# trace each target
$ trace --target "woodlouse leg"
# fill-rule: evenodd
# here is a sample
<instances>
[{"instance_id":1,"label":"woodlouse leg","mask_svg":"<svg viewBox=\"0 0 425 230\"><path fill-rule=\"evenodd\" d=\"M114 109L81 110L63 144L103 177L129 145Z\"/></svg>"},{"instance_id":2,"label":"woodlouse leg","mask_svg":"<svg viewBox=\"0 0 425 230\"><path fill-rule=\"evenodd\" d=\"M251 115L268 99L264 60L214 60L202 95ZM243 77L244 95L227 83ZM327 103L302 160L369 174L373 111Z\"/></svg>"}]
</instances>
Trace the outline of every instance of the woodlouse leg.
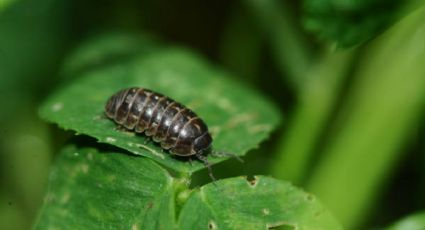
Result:
<instances>
[{"instance_id":1,"label":"woodlouse leg","mask_svg":"<svg viewBox=\"0 0 425 230\"><path fill-rule=\"evenodd\" d=\"M144 141L144 145L146 145L152 143L152 139L147 137Z\"/></svg>"},{"instance_id":2,"label":"woodlouse leg","mask_svg":"<svg viewBox=\"0 0 425 230\"><path fill-rule=\"evenodd\" d=\"M97 116L96 117L96 118L101 119L109 120L110 119L106 114L102 113L101 115Z\"/></svg>"},{"instance_id":3,"label":"woodlouse leg","mask_svg":"<svg viewBox=\"0 0 425 230\"><path fill-rule=\"evenodd\" d=\"M238 155L231 153L226 152L222 152L212 151L212 153L210 153L214 156L219 157L231 157L236 158L239 162L244 163L243 159L241 159Z\"/></svg>"},{"instance_id":4,"label":"woodlouse leg","mask_svg":"<svg viewBox=\"0 0 425 230\"><path fill-rule=\"evenodd\" d=\"M211 165L208 161L206 157L201 154L197 153L199 154L196 154L196 157L204 163L204 164L207 168L208 169L208 173L210 177L213 180L213 184L216 180L216 179L213 174L212 171Z\"/></svg>"},{"instance_id":5,"label":"woodlouse leg","mask_svg":"<svg viewBox=\"0 0 425 230\"><path fill-rule=\"evenodd\" d=\"M116 131L127 132L129 131L123 126L118 124L115 128Z\"/></svg>"}]
</instances>

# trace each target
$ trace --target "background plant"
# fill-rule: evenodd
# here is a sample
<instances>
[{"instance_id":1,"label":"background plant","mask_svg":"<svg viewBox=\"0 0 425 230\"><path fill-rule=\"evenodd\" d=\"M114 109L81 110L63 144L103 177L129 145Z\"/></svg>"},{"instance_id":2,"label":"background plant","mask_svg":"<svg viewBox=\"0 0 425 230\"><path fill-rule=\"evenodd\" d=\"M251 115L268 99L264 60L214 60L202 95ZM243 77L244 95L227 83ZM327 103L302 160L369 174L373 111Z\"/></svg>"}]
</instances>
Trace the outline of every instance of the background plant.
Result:
<instances>
[{"instance_id":1,"label":"background plant","mask_svg":"<svg viewBox=\"0 0 425 230\"><path fill-rule=\"evenodd\" d=\"M419 229L423 228L423 216L420 211L424 206L424 157L423 112L425 92L424 53L425 33L423 1L304 1L300 3L273 1L230 1L202 3L194 1L108 1L101 5L84 1L0 1L0 87L2 96L0 117L1 139L0 222L5 229L23 229L32 225L46 190L49 167L53 162L50 186L65 201L73 201L74 197L65 195L77 188L90 188L89 177L84 177L85 167L91 163L73 159L74 153L102 162L102 153L122 153L122 149L111 149L110 145L122 147L135 137L122 135L114 136L96 136L95 124L75 126L68 113L55 117L47 112L47 108L61 108L58 98L78 101L77 96L69 93L92 89L95 95L107 95L111 85L117 84L109 74L114 73L134 79L131 74L119 72L130 68L143 76L152 74L163 77L161 81L143 79L141 83L164 90L176 98L199 108L203 116L209 116L215 103L191 103L191 98L201 98L201 102L207 101L201 91L187 92L184 87L173 90L167 87L167 71L179 73L191 87L205 90L207 79L213 79L224 88L231 87L240 90L240 97L224 95L244 110L249 107L258 112L261 119L239 124L240 131L219 133L217 146L243 155L253 147L260 146L246 155L244 165L231 160L215 165L214 170L217 177L266 174L293 183L318 197L346 229L357 229L390 226L389 229L413 229L411 223ZM190 174L202 168L202 164L179 168L168 158L159 165L145 158L122 154L112 155L124 165L141 164L155 172L153 183L163 183L165 190L151 191L165 195L154 199L170 201L177 213L172 219L170 213L156 214L161 210L170 210L170 206L154 206L151 214L169 220L175 220L197 202L196 187L209 182L204 170L191 176L193 192L189 199L187 183ZM123 171L104 163L92 176L107 179L114 176L122 179L121 189L133 180L146 181L141 171ZM42 101L46 101L40 113L46 119L84 135L73 139L74 131L65 132L40 120L36 111ZM273 191L285 191L289 184L266 177L265 181L277 186ZM242 129L257 126L260 134L241 139ZM225 186L244 189L237 178L222 181ZM312 219L296 213L294 221L307 226ZM48 203L50 193L46 193L44 212L60 212ZM302 213L308 213L321 205L314 200ZM147 152L127 146L127 150L149 157ZM93 190L80 190L76 197L88 197ZM101 128L113 131L113 124L101 121ZM237 110L221 117L224 121L241 112ZM75 180L64 180L74 172L79 173ZM105 222L115 214L102 213ZM398 219L417 212L417 214L393 224ZM100 144L86 135L94 137L108 145ZM272 220L263 219L259 223L276 223ZM281 203L290 204L298 199L293 198ZM220 122L209 119L220 130ZM277 128L277 122L283 113L284 119ZM204 188L208 195L211 188L207 184ZM165 165L175 170L163 171ZM276 221L284 217L271 215ZM104 169L112 169L112 174L105 173ZM39 222L39 227L51 222ZM264 141L270 133L271 139Z\"/></svg>"}]
</instances>

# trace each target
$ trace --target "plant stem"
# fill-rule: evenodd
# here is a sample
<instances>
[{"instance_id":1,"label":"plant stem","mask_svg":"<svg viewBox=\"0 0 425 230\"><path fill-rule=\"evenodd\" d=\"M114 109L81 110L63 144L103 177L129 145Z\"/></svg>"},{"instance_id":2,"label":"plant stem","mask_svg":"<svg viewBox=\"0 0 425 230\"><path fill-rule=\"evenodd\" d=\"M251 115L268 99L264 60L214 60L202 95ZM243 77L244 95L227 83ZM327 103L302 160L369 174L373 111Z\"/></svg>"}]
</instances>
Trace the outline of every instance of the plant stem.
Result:
<instances>
[{"instance_id":1,"label":"plant stem","mask_svg":"<svg viewBox=\"0 0 425 230\"><path fill-rule=\"evenodd\" d=\"M322 200L348 229L357 229L367 215L367 211L372 204L380 189L402 152L400 148L417 124L425 104L425 70L423 66L425 61L425 8L424 6L395 25L368 46L368 51L363 55L363 59L359 66L355 84L344 105L343 112L339 118L339 129L334 132L323 154L324 158L319 163L313 173L308 188Z\"/></svg>"},{"instance_id":2,"label":"plant stem","mask_svg":"<svg viewBox=\"0 0 425 230\"><path fill-rule=\"evenodd\" d=\"M278 154L278 158L273 166L272 174L278 178L285 179L297 184L301 183L308 171L308 167L313 155L313 151L330 115L337 101L341 86L346 76L354 55L355 51L348 51L340 50L335 52L330 51L325 54L320 63L310 71L310 79L300 93L299 100L286 132L282 138L277 149Z\"/></svg>"},{"instance_id":3,"label":"plant stem","mask_svg":"<svg viewBox=\"0 0 425 230\"><path fill-rule=\"evenodd\" d=\"M306 70L309 69L311 61L311 53L306 41L298 29L299 27L293 19L291 14L291 10L285 2L274 0L249 0L247 1L242 1L245 5L252 13L263 33L266 35L271 47L271 51L275 60L282 77L286 77L289 79L284 79L291 83L295 89L302 87L307 77Z\"/></svg>"}]
</instances>

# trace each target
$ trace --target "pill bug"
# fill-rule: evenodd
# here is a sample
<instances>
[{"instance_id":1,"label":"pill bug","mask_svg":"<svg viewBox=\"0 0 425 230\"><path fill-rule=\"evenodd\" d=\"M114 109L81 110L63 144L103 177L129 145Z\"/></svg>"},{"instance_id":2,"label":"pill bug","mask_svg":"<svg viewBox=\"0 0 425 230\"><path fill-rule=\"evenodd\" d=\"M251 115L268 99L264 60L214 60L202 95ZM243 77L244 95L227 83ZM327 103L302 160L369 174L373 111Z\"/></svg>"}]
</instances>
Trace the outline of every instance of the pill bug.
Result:
<instances>
[{"instance_id":1,"label":"pill bug","mask_svg":"<svg viewBox=\"0 0 425 230\"><path fill-rule=\"evenodd\" d=\"M134 87L121 90L110 97L106 103L105 110L106 116L118 124L129 130L144 134L160 144L163 149L168 150L172 154L185 157L189 157L194 156L203 162L208 169L210 177L215 181L213 174L212 176L211 166L206 157L206 154L211 153L212 138L204 121L188 108L172 99L161 94L148 89ZM220 155L227 155L222 153Z\"/></svg>"}]
</instances>

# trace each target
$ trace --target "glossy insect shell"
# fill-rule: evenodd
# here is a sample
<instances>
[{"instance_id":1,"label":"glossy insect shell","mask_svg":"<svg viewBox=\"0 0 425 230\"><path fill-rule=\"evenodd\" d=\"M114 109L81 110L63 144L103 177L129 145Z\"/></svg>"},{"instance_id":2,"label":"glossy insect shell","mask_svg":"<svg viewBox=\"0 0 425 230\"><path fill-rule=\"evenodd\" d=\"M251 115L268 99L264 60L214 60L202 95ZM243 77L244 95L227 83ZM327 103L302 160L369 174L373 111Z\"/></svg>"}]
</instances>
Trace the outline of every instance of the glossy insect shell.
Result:
<instances>
[{"instance_id":1,"label":"glossy insect shell","mask_svg":"<svg viewBox=\"0 0 425 230\"><path fill-rule=\"evenodd\" d=\"M108 117L127 129L132 130L138 133L144 133L155 141L160 143L162 148L168 150L173 154L183 156L200 155L208 150L211 146L212 140L205 122L192 111L181 104L163 95L147 89L134 87L122 90L111 96L107 102L105 108L105 112Z\"/></svg>"}]
</instances>

